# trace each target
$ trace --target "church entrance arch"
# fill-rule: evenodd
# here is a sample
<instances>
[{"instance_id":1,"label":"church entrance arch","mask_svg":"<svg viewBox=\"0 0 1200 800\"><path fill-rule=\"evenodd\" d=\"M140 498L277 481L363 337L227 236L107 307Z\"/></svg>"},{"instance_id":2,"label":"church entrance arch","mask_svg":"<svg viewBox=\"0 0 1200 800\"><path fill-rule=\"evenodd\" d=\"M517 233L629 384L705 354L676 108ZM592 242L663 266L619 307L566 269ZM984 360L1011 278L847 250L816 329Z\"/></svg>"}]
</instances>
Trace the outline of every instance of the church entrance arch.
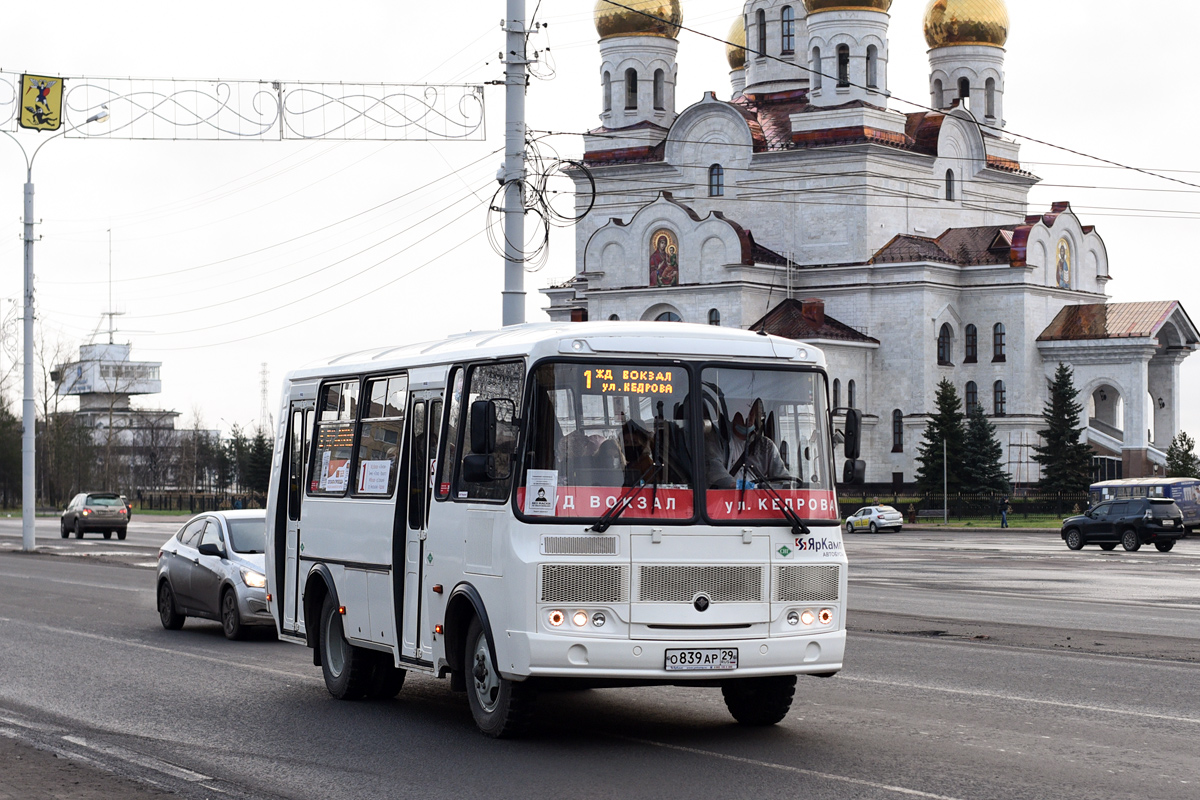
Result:
<instances>
[{"instance_id":1,"label":"church entrance arch","mask_svg":"<svg viewBox=\"0 0 1200 800\"><path fill-rule=\"evenodd\" d=\"M1115 437L1119 439L1123 439L1124 415L1124 399L1120 391L1111 384L1103 383L1095 388L1088 397L1088 412L1089 426Z\"/></svg>"}]
</instances>

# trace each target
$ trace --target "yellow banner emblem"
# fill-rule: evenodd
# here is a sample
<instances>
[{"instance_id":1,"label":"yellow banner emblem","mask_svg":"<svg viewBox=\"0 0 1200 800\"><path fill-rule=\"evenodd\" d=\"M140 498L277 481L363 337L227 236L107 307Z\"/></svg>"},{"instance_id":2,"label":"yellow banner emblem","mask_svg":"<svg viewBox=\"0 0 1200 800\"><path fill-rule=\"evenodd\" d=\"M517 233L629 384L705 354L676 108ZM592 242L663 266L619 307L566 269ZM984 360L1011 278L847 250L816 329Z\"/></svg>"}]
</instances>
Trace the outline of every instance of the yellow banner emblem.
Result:
<instances>
[{"instance_id":1,"label":"yellow banner emblem","mask_svg":"<svg viewBox=\"0 0 1200 800\"><path fill-rule=\"evenodd\" d=\"M24 128L51 131L56 130L62 125L62 101L63 79L59 78L24 74L22 78L22 95L20 105L19 125Z\"/></svg>"}]
</instances>

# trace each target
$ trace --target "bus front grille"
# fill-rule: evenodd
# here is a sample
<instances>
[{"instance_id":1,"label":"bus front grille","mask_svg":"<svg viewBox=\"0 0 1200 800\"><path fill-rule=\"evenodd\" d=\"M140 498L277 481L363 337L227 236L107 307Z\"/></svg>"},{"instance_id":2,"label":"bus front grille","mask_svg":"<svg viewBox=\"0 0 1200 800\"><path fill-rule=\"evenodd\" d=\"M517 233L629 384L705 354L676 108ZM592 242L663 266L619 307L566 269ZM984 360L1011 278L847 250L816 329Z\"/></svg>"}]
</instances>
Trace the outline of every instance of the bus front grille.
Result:
<instances>
[{"instance_id":1,"label":"bus front grille","mask_svg":"<svg viewBox=\"0 0 1200 800\"><path fill-rule=\"evenodd\" d=\"M763 568L758 566L642 565L639 570L638 602L678 603L691 603L698 594L705 594L713 603L752 603L761 602L763 598Z\"/></svg>"},{"instance_id":2,"label":"bus front grille","mask_svg":"<svg viewBox=\"0 0 1200 800\"><path fill-rule=\"evenodd\" d=\"M548 535L542 537L542 555L616 555L618 550L618 540L616 536L578 535Z\"/></svg>"},{"instance_id":3,"label":"bus front grille","mask_svg":"<svg viewBox=\"0 0 1200 800\"><path fill-rule=\"evenodd\" d=\"M839 565L792 565L775 567L773 598L774 602L834 602L839 599L840 569Z\"/></svg>"},{"instance_id":4,"label":"bus front grille","mask_svg":"<svg viewBox=\"0 0 1200 800\"><path fill-rule=\"evenodd\" d=\"M628 601L628 567L621 565L579 564L543 564L541 568L541 602L582 604L591 603L620 603Z\"/></svg>"}]
</instances>

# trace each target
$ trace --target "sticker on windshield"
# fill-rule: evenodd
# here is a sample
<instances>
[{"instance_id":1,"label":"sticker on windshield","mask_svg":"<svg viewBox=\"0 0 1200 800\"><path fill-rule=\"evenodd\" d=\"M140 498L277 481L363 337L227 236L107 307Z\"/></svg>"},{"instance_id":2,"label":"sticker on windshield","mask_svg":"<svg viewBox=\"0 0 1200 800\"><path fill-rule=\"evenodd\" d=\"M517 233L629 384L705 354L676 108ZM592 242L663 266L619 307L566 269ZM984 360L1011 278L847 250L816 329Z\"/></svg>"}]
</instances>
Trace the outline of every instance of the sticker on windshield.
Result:
<instances>
[{"instance_id":1,"label":"sticker on windshield","mask_svg":"<svg viewBox=\"0 0 1200 800\"><path fill-rule=\"evenodd\" d=\"M558 486L558 470L549 470L529 469L526 474L527 486L523 505L524 513L531 516L553 516L555 512Z\"/></svg>"}]
</instances>

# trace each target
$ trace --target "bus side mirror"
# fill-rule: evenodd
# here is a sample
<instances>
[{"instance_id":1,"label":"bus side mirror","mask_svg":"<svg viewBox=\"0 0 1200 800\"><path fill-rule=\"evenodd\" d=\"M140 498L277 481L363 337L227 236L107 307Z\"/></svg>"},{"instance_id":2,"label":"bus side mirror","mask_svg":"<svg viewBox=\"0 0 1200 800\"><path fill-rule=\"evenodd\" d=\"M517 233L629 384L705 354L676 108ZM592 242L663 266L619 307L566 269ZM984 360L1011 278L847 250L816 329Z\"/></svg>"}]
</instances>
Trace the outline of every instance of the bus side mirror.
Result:
<instances>
[{"instance_id":1,"label":"bus side mirror","mask_svg":"<svg viewBox=\"0 0 1200 800\"><path fill-rule=\"evenodd\" d=\"M478 400L471 404L470 415L470 449L473 454L486 455L493 453L496 448L496 435L497 423L496 406L493 400Z\"/></svg>"},{"instance_id":2,"label":"bus side mirror","mask_svg":"<svg viewBox=\"0 0 1200 800\"><path fill-rule=\"evenodd\" d=\"M865 461L855 459L853 460L849 459L845 461L843 469L843 485L859 485L865 483Z\"/></svg>"},{"instance_id":3,"label":"bus side mirror","mask_svg":"<svg viewBox=\"0 0 1200 800\"><path fill-rule=\"evenodd\" d=\"M486 454L469 454L464 457L462 465L462 478L465 483L481 483L496 480L494 461L494 456Z\"/></svg>"},{"instance_id":4,"label":"bus side mirror","mask_svg":"<svg viewBox=\"0 0 1200 800\"><path fill-rule=\"evenodd\" d=\"M844 455L846 459L853 461L858 459L860 454L860 445L862 418L862 412L856 409L847 409L846 414L844 432Z\"/></svg>"}]
</instances>

